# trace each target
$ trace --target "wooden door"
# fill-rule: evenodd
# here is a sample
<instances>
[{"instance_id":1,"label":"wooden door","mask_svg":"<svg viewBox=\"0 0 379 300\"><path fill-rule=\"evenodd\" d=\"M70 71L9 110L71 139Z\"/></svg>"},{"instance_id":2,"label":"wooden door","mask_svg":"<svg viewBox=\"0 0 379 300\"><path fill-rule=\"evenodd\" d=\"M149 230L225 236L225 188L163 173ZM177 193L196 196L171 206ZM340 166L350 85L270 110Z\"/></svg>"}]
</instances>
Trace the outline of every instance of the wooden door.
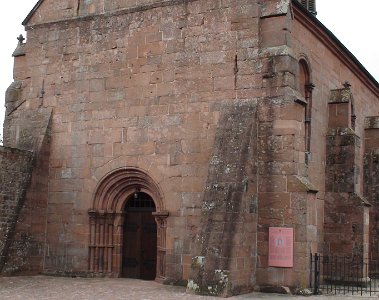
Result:
<instances>
[{"instance_id":1,"label":"wooden door","mask_svg":"<svg viewBox=\"0 0 379 300\"><path fill-rule=\"evenodd\" d=\"M124 225L123 250L123 264L122 262L123 277L132 278L136 278L146 280L154 280L156 275L157 240L157 226L151 211L134 211L126 213Z\"/></svg>"},{"instance_id":2,"label":"wooden door","mask_svg":"<svg viewBox=\"0 0 379 300\"><path fill-rule=\"evenodd\" d=\"M154 280L156 275L156 270L157 248L157 226L154 218L151 212L145 212L141 214L141 221L142 225L141 242L140 249L141 247L141 279L150 280Z\"/></svg>"}]
</instances>

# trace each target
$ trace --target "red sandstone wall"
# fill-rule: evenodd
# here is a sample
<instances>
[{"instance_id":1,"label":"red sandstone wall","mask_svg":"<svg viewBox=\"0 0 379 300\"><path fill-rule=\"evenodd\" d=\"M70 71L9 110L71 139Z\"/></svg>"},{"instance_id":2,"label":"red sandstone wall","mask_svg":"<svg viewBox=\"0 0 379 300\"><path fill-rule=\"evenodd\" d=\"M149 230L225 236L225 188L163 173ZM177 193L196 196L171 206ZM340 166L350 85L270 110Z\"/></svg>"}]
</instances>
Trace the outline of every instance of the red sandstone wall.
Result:
<instances>
[{"instance_id":1,"label":"red sandstone wall","mask_svg":"<svg viewBox=\"0 0 379 300\"><path fill-rule=\"evenodd\" d=\"M155 7L157 3L169 3L173 1L169 0L159 0L161 1L153 0L115 0L111 1L103 0L88 0L84 1L74 0L63 0L58 3L52 0L43 0L35 14L33 14L28 22L29 25L34 25L38 24L71 19L77 17L85 17L91 15L103 14L109 12L125 9L134 10L141 6ZM211 8L215 5L210 1L205 5Z\"/></svg>"},{"instance_id":2,"label":"red sandstone wall","mask_svg":"<svg viewBox=\"0 0 379 300\"><path fill-rule=\"evenodd\" d=\"M16 74L25 84L23 95L27 98L26 107L33 108L40 106L53 107L48 192L45 271L87 271L89 221L87 211L91 207L96 185L102 177L112 170L126 166L139 168L147 172L162 189L165 207L170 213L167 226L167 255L166 260L167 276L175 279L188 278L195 235L199 223L200 209L221 109L224 104L240 99L253 99L259 95L261 86L260 65L257 59L258 7L254 2L241 1L241 5L236 7L233 1L202 1L138 11L106 17L102 16L39 26L35 23L70 17L72 3L64 2L58 6L51 6L51 1L46 1L31 20L26 48L27 72ZM89 7L78 10L84 14L96 12Z\"/></svg>"},{"instance_id":3,"label":"red sandstone wall","mask_svg":"<svg viewBox=\"0 0 379 300\"><path fill-rule=\"evenodd\" d=\"M257 236L257 250L250 244L242 246L252 251L247 261L234 257L234 272L245 269L238 281L241 285L255 282L254 270L245 270L257 260L257 280L259 284L303 286L308 284L309 252L321 251L323 240L325 186L325 144L328 125L328 103L331 89L340 88L345 79L351 83L356 106L358 136L362 134L364 116L378 114L379 106L377 100L360 80L309 31L296 20L292 20L286 2L265 1L261 11L255 1L240 0L238 5L233 1L200 0L178 5L140 8L112 14L93 17L87 15L135 5L137 1L112 1L112 8L100 1L86 1L86 5L77 7L75 1L64 1L57 6L46 0L30 21L25 57L18 59L15 78L22 81L22 96L26 101L21 109L35 109L40 106L53 108L49 169L46 242L44 271L61 272L87 271L89 224L88 213L98 182L111 171L124 166L140 168L150 175L162 190L164 209L168 211L166 271L167 276L179 280L188 278L198 229L212 153L218 153L214 142L217 130L224 127L219 122L221 111L239 100L257 101L257 154L258 160L257 177L249 181L248 194L243 199L251 199L252 225L249 241ZM268 230L270 226L293 227L295 232L295 266L291 269L268 267ZM304 106L296 100L301 98L298 85L298 60L303 54L309 58L312 73L313 95L311 158L308 169L305 162L304 135ZM71 20L45 25L37 24L59 19ZM243 242L244 237L238 236L236 244ZM313 193L318 188L317 198Z\"/></svg>"},{"instance_id":4,"label":"red sandstone wall","mask_svg":"<svg viewBox=\"0 0 379 300\"><path fill-rule=\"evenodd\" d=\"M307 177L304 138L305 133L304 120L305 113L304 100L298 88L297 77L298 61L292 56L292 14L285 1L265 1L262 10L262 15L260 25L260 55L263 67L263 98L258 107L258 158L259 162L258 173L258 205L257 283L261 286L307 286L309 282L309 259L310 249L317 247L317 234L319 230L316 225L315 188ZM269 261L269 227L284 227L293 228L294 236L294 262L293 267L286 268L270 266Z\"/></svg>"},{"instance_id":5,"label":"red sandstone wall","mask_svg":"<svg viewBox=\"0 0 379 300\"><path fill-rule=\"evenodd\" d=\"M315 86L313 93L312 138L311 153L312 151L312 159L310 163L309 174L311 181L319 188L318 198L322 201L325 182L324 174L325 156L325 138L328 127L328 102L331 90L342 88L342 84L347 80L351 85L351 90L354 98L355 110L357 116L355 133L363 139L364 133L364 125L365 117L378 115L379 111L379 103L378 98L344 63L323 44L317 36L308 30L296 20L294 20L293 29L293 48L295 52L295 56L299 58L303 55L309 58L312 76L312 82ZM359 180L359 184L362 185L362 172L360 172ZM362 165L363 151L360 155L360 165ZM362 187L359 187L359 192L362 192Z\"/></svg>"},{"instance_id":6,"label":"red sandstone wall","mask_svg":"<svg viewBox=\"0 0 379 300\"><path fill-rule=\"evenodd\" d=\"M364 180L365 184L364 189L364 195L373 206L370 212L370 258L377 261L379 254L378 248L379 246L378 237L379 225L378 227L379 216L378 204L379 196L379 161L378 157L379 151L379 128L378 124L379 116L366 119L365 134L364 139L365 143L364 172Z\"/></svg>"},{"instance_id":7,"label":"red sandstone wall","mask_svg":"<svg viewBox=\"0 0 379 300\"><path fill-rule=\"evenodd\" d=\"M362 79L349 68L342 58L333 53L321 40L319 36L302 25L299 21L295 19L292 32L294 38L292 46L295 52L297 58L305 57L310 61L311 75L311 80L315 87L313 91L312 130L311 152L312 154L308 172L310 180L319 190L317 197L317 217L318 227L322 228L324 221L325 178L326 138L325 139L328 127L328 108L328 102L331 97L331 90L342 88L342 84L347 80L351 85L351 90L354 100L355 115L357 116L356 121L355 133L362 139L364 138L364 127L365 117L378 115L379 111L379 99L365 83L366 79ZM362 195L363 191L363 165L364 143L356 148L355 159L355 163L357 167L353 175L355 180L355 193ZM350 236L354 236L356 228L354 226L346 225L340 233L341 241L340 246L348 241ZM333 236L338 230L329 224L326 230L328 234ZM357 222L367 226L367 222L362 215ZM338 207L342 203L330 203L329 207ZM337 210L331 214L344 214L346 212ZM354 250L341 249L343 253L347 254ZM319 235L319 241L323 242L323 236ZM321 247L311 251L323 251ZM346 232L346 226L350 228L350 232ZM330 177L328 181L334 181ZM350 220L344 224L350 224ZM367 236L363 239L367 242ZM336 201L341 198L336 197ZM328 246L325 251L329 251Z\"/></svg>"}]
</instances>

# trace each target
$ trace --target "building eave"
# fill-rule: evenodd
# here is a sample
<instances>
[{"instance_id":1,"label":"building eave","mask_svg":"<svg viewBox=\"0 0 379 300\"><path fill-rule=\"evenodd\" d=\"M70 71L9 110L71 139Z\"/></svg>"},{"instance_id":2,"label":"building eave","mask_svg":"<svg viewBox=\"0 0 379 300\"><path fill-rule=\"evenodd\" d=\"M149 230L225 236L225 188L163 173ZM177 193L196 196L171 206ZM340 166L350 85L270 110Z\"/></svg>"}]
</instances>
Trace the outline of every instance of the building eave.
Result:
<instances>
[{"instance_id":1,"label":"building eave","mask_svg":"<svg viewBox=\"0 0 379 300\"><path fill-rule=\"evenodd\" d=\"M293 5L294 17L298 21L317 37L318 37L325 46L339 58L378 98L379 96L379 84L376 80L359 61L339 40L328 28L324 25L311 13L303 7L301 3L296 0L292 0Z\"/></svg>"},{"instance_id":2,"label":"building eave","mask_svg":"<svg viewBox=\"0 0 379 300\"><path fill-rule=\"evenodd\" d=\"M38 9L43 2L45 0L39 0L35 5L31 11L29 13L22 23L22 25L26 26L34 14Z\"/></svg>"}]
</instances>

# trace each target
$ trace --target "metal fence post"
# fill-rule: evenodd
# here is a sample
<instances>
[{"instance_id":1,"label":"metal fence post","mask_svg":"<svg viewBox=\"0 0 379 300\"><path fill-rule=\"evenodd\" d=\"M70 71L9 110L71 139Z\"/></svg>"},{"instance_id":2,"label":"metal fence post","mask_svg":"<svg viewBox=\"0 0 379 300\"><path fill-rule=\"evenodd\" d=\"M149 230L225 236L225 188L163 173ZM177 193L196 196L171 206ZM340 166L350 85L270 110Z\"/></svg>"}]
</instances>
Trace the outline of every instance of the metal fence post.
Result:
<instances>
[{"instance_id":1,"label":"metal fence post","mask_svg":"<svg viewBox=\"0 0 379 300\"><path fill-rule=\"evenodd\" d=\"M320 272L319 267L319 255L316 253L315 252L314 259L314 285L313 294L315 294L315 295L319 294L319 276Z\"/></svg>"}]
</instances>

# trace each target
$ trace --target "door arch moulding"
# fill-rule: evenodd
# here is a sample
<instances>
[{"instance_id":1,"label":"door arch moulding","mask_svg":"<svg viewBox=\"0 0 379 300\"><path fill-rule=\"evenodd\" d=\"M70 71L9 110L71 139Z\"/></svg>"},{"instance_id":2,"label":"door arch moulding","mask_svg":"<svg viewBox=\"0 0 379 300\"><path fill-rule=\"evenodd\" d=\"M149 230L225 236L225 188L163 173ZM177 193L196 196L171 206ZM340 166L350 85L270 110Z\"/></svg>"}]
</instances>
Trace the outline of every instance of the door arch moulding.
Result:
<instances>
[{"instance_id":1,"label":"door arch moulding","mask_svg":"<svg viewBox=\"0 0 379 300\"><path fill-rule=\"evenodd\" d=\"M124 208L128 199L136 191L148 194L153 200L157 209L153 214L157 223L157 273L156 280L161 281L165 279L166 234L168 211L165 210L162 195L158 185L154 181L147 173L137 168L121 168L110 172L101 179L98 184L94 195L91 209L88 211L90 231L89 245L88 268L89 272L108 277L120 277L122 268L123 223L124 224L125 213Z\"/></svg>"}]
</instances>

